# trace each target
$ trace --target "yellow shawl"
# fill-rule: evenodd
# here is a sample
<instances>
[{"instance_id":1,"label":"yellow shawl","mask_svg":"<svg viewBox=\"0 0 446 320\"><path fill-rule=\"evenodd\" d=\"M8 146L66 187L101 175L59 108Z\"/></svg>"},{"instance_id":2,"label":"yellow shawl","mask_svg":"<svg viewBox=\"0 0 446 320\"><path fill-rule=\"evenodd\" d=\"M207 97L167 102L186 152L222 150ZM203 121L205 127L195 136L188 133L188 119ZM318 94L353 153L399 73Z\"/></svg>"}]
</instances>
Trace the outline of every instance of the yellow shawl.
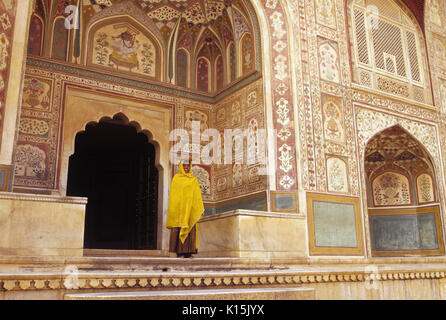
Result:
<instances>
[{"instance_id":1,"label":"yellow shawl","mask_svg":"<svg viewBox=\"0 0 446 320\"><path fill-rule=\"evenodd\" d=\"M200 187L197 179L190 173L185 173L182 162L179 163L179 172L173 177L171 185L168 214L166 226L168 228L180 227L181 228L179 237L182 243L183 243L194 226L202 216L204 212L204 206L202 200ZM198 247L198 230L197 228L196 239L196 247Z\"/></svg>"}]
</instances>

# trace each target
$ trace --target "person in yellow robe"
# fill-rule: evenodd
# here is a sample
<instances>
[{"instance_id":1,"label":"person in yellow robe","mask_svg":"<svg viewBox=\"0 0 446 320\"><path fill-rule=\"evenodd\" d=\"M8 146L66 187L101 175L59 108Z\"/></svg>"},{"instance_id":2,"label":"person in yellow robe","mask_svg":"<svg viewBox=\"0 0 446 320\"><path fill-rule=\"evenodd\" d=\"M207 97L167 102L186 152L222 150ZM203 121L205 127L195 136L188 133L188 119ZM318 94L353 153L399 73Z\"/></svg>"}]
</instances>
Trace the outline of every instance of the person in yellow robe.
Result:
<instances>
[{"instance_id":1,"label":"person in yellow robe","mask_svg":"<svg viewBox=\"0 0 446 320\"><path fill-rule=\"evenodd\" d=\"M198 252L198 240L197 223L204 213L204 207L202 199L200 187L198 181L190 171L190 164L187 162L184 163L180 162L179 167L179 172L173 177L171 185L167 220L166 227L171 229L169 252L176 252L178 256L183 256L187 258Z\"/></svg>"}]
</instances>

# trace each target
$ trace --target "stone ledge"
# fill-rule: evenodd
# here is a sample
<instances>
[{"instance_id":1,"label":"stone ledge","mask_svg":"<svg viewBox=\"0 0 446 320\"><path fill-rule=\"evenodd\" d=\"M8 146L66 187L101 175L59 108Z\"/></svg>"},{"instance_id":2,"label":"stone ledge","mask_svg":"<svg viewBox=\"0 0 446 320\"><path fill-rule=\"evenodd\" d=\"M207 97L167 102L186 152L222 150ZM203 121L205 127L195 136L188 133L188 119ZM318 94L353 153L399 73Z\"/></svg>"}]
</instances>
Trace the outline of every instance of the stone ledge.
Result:
<instances>
[{"instance_id":1,"label":"stone ledge","mask_svg":"<svg viewBox=\"0 0 446 320\"><path fill-rule=\"evenodd\" d=\"M342 267L337 267L338 270L318 268L303 270L274 270L264 271L252 270L243 272L239 271L214 272L152 273L117 272L67 273L13 274L0 274L0 292L28 290L69 290L66 292L73 292L77 290L87 290L91 292L95 290L118 289L137 289L156 290L161 289L226 288L261 288L265 286L282 286L287 287L295 285L308 284L346 282L354 282L361 283L373 281L380 281L438 279L445 282L446 276L446 267L439 267L419 269L401 268L394 267L388 270L369 271L359 268L355 270L342 270Z\"/></svg>"},{"instance_id":2,"label":"stone ledge","mask_svg":"<svg viewBox=\"0 0 446 320\"><path fill-rule=\"evenodd\" d=\"M0 199L16 200L27 201L53 202L59 203L80 204L87 204L88 199L83 197L72 197L53 195L31 194L18 193L8 192L0 192Z\"/></svg>"},{"instance_id":3,"label":"stone ledge","mask_svg":"<svg viewBox=\"0 0 446 320\"><path fill-rule=\"evenodd\" d=\"M214 220L219 219L223 219L228 217L239 216L254 216L258 217L279 218L304 219L305 215L298 213L283 213L268 211L259 211L240 209L229 211L226 212L213 214L208 216L201 218L199 222L205 222Z\"/></svg>"},{"instance_id":4,"label":"stone ledge","mask_svg":"<svg viewBox=\"0 0 446 320\"><path fill-rule=\"evenodd\" d=\"M230 299L245 300L301 300L314 299L314 289L308 288L297 287L295 288L268 288L246 289L213 289L201 290L197 289L193 290L175 290L153 291L143 291L111 292L72 294L66 294L64 300L162 300L166 299L173 300L218 300L222 299L226 300Z\"/></svg>"}]
</instances>

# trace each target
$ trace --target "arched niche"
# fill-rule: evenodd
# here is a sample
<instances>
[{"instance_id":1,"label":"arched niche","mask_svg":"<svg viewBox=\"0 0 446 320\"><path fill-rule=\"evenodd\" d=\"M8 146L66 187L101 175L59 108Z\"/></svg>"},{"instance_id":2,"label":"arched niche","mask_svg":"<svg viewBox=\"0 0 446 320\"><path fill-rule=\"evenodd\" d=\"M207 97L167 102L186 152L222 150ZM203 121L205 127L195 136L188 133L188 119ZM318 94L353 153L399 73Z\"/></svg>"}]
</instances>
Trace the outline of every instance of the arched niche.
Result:
<instances>
[{"instance_id":1,"label":"arched niche","mask_svg":"<svg viewBox=\"0 0 446 320\"><path fill-rule=\"evenodd\" d=\"M441 221L440 206L438 199L438 192L432 178L435 174L432 158L424 146L414 137L399 125L395 125L381 131L373 136L368 142L365 149L364 171L365 175L371 247L372 255L379 256L426 255L436 255L444 253L443 238L443 229Z\"/></svg>"},{"instance_id":2,"label":"arched niche","mask_svg":"<svg viewBox=\"0 0 446 320\"><path fill-rule=\"evenodd\" d=\"M210 91L212 78L211 77L212 72L211 71L211 64L208 58L202 56L197 59L196 70L196 86L197 90L203 92L207 93Z\"/></svg>"},{"instance_id":3,"label":"arched niche","mask_svg":"<svg viewBox=\"0 0 446 320\"><path fill-rule=\"evenodd\" d=\"M28 39L27 54L35 55L39 56L42 55L43 50L43 46L45 26L44 21L40 16L34 13L31 17L30 21L29 34Z\"/></svg>"},{"instance_id":4,"label":"arched niche","mask_svg":"<svg viewBox=\"0 0 446 320\"><path fill-rule=\"evenodd\" d=\"M52 30L51 53L51 58L65 62L67 58L68 52L69 42L70 30L65 27L65 17L59 16L54 19Z\"/></svg>"},{"instance_id":5,"label":"arched niche","mask_svg":"<svg viewBox=\"0 0 446 320\"><path fill-rule=\"evenodd\" d=\"M111 117L102 117L98 122L94 121L88 123L83 130L76 134L74 152L69 158L67 190L67 196L88 197L86 212L84 241L84 249L126 249L152 250L157 249L158 199L158 187L160 183L158 150L159 146L148 131L144 132L137 122L132 122L122 113L118 113Z\"/></svg>"},{"instance_id":6,"label":"arched niche","mask_svg":"<svg viewBox=\"0 0 446 320\"><path fill-rule=\"evenodd\" d=\"M215 91L219 91L223 88L224 84L224 67L222 55L221 54L216 57L215 62L214 71L215 69L215 80L214 78L215 86Z\"/></svg>"},{"instance_id":7,"label":"arched niche","mask_svg":"<svg viewBox=\"0 0 446 320\"><path fill-rule=\"evenodd\" d=\"M240 71L243 76L249 73L254 70L255 61L254 60L255 55L254 50L254 44L252 34L246 31L243 35L240 40L239 49L239 64L241 69Z\"/></svg>"},{"instance_id":8,"label":"arched niche","mask_svg":"<svg viewBox=\"0 0 446 320\"><path fill-rule=\"evenodd\" d=\"M105 18L97 21L91 25L87 31L84 58L87 66L99 68L106 70L131 74L150 78L161 82L163 78L163 69L164 59L161 44L151 31L146 28L138 21L127 15L120 15Z\"/></svg>"},{"instance_id":9,"label":"arched niche","mask_svg":"<svg viewBox=\"0 0 446 320\"><path fill-rule=\"evenodd\" d=\"M176 79L176 83L178 86L185 87L189 87L190 71L190 55L188 51L184 48L180 47L177 51L176 56L176 73L175 75Z\"/></svg>"},{"instance_id":10,"label":"arched niche","mask_svg":"<svg viewBox=\"0 0 446 320\"><path fill-rule=\"evenodd\" d=\"M168 191L171 167L169 163L169 151L170 147L169 134L172 129L172 115L173 111L170 105L161 104L152 101L142 100L123 94L118 95L78 88L71 87L67 89L64 116L59 165L59 184L58 188L61 195L66 195L67 187L69 158L74 152L75 140L78 133L85 130L88 123L97 123L103 120L109 120L118 117L122 122L135 127L138 133L143 133L148 137L148 141L154 145L156 154L156 166L159 173L158 196L158 230L157 249L166 249L168 245L168 239L167 230L162 227L167 217L168 197Z\"/></svg>"}]
</instances>

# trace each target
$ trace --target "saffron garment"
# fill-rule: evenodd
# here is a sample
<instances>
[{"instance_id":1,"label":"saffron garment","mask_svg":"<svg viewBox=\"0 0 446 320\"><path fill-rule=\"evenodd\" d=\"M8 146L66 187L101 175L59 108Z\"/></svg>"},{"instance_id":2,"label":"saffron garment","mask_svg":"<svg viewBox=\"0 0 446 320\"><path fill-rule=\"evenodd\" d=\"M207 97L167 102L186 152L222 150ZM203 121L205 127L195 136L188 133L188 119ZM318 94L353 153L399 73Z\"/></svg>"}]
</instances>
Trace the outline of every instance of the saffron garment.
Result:
<instances>
[{"instance_id":1,"label":"saffron garment","mask_svg":"<svg viewBox=\"0 0 446 320\"><path fill-rule=\"evenodd\" d=\"M179 171L172 180L170 193L168 213L166 227L172 229L172 234L176 231L172 228L179 228L178 238L181 243L180 246L185 244L187 237L191 235L190 241L195 236L195 242L189 253L196 253L198 246L198 240L197 223L204 213L204 207L202 199L200 187L197 179L190 173L185 173L182 162L179 165ZM177 245L171 244L171 247L179 248ZM194 229L195 232L190 232Z\"/></svg>"}]
</instances>

